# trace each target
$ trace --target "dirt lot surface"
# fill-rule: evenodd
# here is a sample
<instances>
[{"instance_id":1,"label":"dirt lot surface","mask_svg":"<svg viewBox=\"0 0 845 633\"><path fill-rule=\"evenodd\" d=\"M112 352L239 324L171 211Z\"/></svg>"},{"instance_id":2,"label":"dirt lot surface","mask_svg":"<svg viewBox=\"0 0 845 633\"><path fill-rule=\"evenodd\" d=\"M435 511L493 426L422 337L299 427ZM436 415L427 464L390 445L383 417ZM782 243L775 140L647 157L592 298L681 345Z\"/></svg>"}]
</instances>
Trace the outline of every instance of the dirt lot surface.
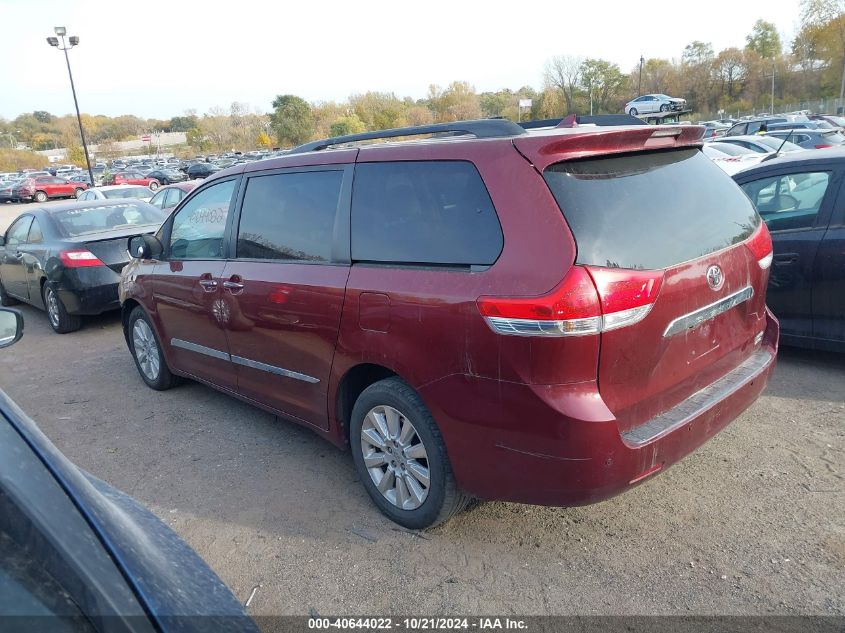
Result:
<instances>
[{"instance_id":1,"label":"dirt lot surface","mask_svg":"<svg viewBox=\"0 0 845 633\"><path fill-rule=\"evenodd\" d=\"M39 424L56 445L79 466L138 498L186 539L245 602L257 586L248 611L253 614L731 614L845 614L845 356L783 350L768 392L730 427L682 463L621 497L594 506L564 509L484 502L437 529L416 534L397 527L378 514L357 479L350 458L309 432L193 382L161 394L145 387L126 350L117 314L91 319L77 334L54 335L43 313L23 306L27 331L21 343L0 353L0 384Z\"/></svg>"}]
</instances>

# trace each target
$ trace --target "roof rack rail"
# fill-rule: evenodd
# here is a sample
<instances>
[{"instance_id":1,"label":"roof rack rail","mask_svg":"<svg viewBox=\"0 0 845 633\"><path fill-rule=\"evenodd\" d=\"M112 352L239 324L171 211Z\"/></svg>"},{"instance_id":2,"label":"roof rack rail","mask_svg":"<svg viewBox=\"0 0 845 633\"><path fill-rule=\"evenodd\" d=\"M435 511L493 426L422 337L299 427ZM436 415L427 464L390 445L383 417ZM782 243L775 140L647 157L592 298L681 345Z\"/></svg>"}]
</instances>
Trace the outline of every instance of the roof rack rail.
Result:
<instances>
[{"instance_id":1,"label":"roof rack rail","mask_svg":"<svg viewBox=\"0 0 845 633\"><path fill-rule=\"evenodd\" d=\"M519 125L525 129L532 129L554 127L574 127L573 123L579 125L614 126L637 125L646 125L646 122L636 117L626 114L610 114L608 115L570 115L565 118L521 122Z\"/></svg>"},{"instance_id":2,"label":"roof rack rail","mask_svg":"<svg viewBox=\"0 0 845 633\"><path fill-rule=\"evenodd\" d=\"M526 133L525 129L509 120L499 119L482 119L398 128L333 137L306 143L293 148L289 153L295 154L313 151L320 151L335 146L363 141L432 134L448 136L465 135L472 135L478 138L501 138L521 135Z\"/></svg>"}]
</instances>

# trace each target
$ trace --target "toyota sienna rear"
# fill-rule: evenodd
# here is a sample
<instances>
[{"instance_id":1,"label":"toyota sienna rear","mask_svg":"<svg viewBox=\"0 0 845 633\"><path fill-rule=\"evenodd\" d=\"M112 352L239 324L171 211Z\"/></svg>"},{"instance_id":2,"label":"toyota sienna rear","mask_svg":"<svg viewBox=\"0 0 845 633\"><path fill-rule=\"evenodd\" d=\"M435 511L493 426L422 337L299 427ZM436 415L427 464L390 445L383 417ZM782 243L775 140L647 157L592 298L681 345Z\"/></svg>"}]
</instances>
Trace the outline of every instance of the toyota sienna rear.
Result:
<instances>
[{"instance_id":1,"label":"toyota sienna rear","mask_svg":"<svg viewBox=\"0 0 845 633\"><path fill-rule=\"evenodd\" d=\"M342 137L307 144L282 157L230 168L209 178L179 205L157 235L133 240L121 287L126 338L144 382L164 390L188 376L303 425L351 452L361 481L377 506L394 521L413 529L436 525L460 511L472 497L551 505L587 504L608 498L671 466L726 426L759 397L774 365L779 326L764 304L772 247L767 229L744 193L700 152L699 127L559 127L528 132L507 121L469 121ZM436 134L421 140L363 144L366 140Z\"/></svg>"}]
</instances>

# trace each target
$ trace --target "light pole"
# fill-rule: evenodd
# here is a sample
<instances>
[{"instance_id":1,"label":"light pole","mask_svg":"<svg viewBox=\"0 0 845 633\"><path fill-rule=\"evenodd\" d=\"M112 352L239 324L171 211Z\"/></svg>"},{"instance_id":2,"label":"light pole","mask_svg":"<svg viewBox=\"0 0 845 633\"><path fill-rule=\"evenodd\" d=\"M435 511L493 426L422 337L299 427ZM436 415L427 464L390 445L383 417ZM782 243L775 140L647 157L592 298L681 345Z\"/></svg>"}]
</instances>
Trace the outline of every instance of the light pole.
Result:
<instances>
[{"instance_id":1,"label":"light pole","mask_svg":"<svg viewBox=\"0 0 845 633\"><path fill-rule=\"evenodd\" d=\"M64 52L71 85L72 91L80 132L87 168L89 174L90 182L94 183L93 173L91 168L89 155L76 94L68 53L67 51L79 44L79 37L75 36L69 36L67 44L65 40L66 28L62 26L53 28L57 37L47 37L48 44ZM59 36L61 39L61 47L59 44Z\"/></svg>"},{"instance_id":2,"label":"light pole","mask_svg":"<svg viewBox=\"0 0 845 633\"><path fill-rule=\"evenodd\" d=\"M774 103L775 81L775 75L776 75L774 62L771 77L771 106L770 113L773 117L774 113ZM769 78L768 74L764 77Z\"/></svg>"},{"instance_id":3,"label":"light pole","mask_svg":"<svg viewBox=\"0 0 845 633\"><path fill-rule=\"evenodd\" d=\"M642 55L641 54L640 61L639 75L638 88L638 96L641 96L642 73L643 69L644 59Z\"/></svg>"}]
</instances>

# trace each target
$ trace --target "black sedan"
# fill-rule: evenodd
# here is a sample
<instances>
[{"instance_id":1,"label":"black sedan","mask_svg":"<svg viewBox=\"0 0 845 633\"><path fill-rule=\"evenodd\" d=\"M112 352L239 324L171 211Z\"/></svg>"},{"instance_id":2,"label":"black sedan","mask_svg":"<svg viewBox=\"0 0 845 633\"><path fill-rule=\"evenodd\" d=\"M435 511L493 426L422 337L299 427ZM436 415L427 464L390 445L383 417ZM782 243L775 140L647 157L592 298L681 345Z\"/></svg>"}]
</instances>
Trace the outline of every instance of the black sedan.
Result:
<instances>
[{"instance_id":1,"label":"black sedan","mask_svg":"<svg viewBox=\"0 0 845 633\"><path fill-rule=\"evenodd\" d=\"M155 169L146 173L147 177L155 179L162 185L166 185L181 182L187 179L186 175L177 169L165 168L160 169Z\"/></svg>"},{"instance_id":2,"label":"black sedan","mask_svg":"<svg viewBox=\"0 0 845 633\"><path fill-rule=\"evenodd\" d=\"M840 186L845 176L845 148L807 152L794 152L739 172L733 177L755 204L771 233L774 249L766 302L781 322L781 342L799 346L845 352L845 193Z\"/></svg>"},{"instance_id":3,"label":"black sedan","mask_svg":"<svg viewBox=\"0 0 845 633\"><path fill-rule=\"evenodd\" d=\"M4 631L121 632L174 632L225 631L235 633L257 633L257 628L232 593L199 556L170 529L137 501L73 465L5 394L0 391L0 617ZM0 349L14 344L23 334L23 319L18 311L0 308Z\"/></svg>"},{"instance_id":4,"label":"black sedan","mask_svg":"<svg viewBox=\"0 0 845 633\"><path fill-rule=\"evenodd\" d=\"M187 170L187 175L189 179L203 179L220 170L222 168L212 163L196 163L196 164L189 166Z\"/></svg>"},{"instance_id":5,"label":"black sedan","mask_svg":"<svg viewBox=\"0 0 845 633\"><path fill-rule=\"evenodd\" d=\"M0 304L7 306L22 301L47 311L51 327L58 333L65 333L80 329L82 315L93 315L119 308L118 291L121 270L129 260L127 249L128 237L156 231L166 216L154 206L137 199L74 202L43 208L29 209L15 220L0 239Z\"/></svg>"}]
</instances>

